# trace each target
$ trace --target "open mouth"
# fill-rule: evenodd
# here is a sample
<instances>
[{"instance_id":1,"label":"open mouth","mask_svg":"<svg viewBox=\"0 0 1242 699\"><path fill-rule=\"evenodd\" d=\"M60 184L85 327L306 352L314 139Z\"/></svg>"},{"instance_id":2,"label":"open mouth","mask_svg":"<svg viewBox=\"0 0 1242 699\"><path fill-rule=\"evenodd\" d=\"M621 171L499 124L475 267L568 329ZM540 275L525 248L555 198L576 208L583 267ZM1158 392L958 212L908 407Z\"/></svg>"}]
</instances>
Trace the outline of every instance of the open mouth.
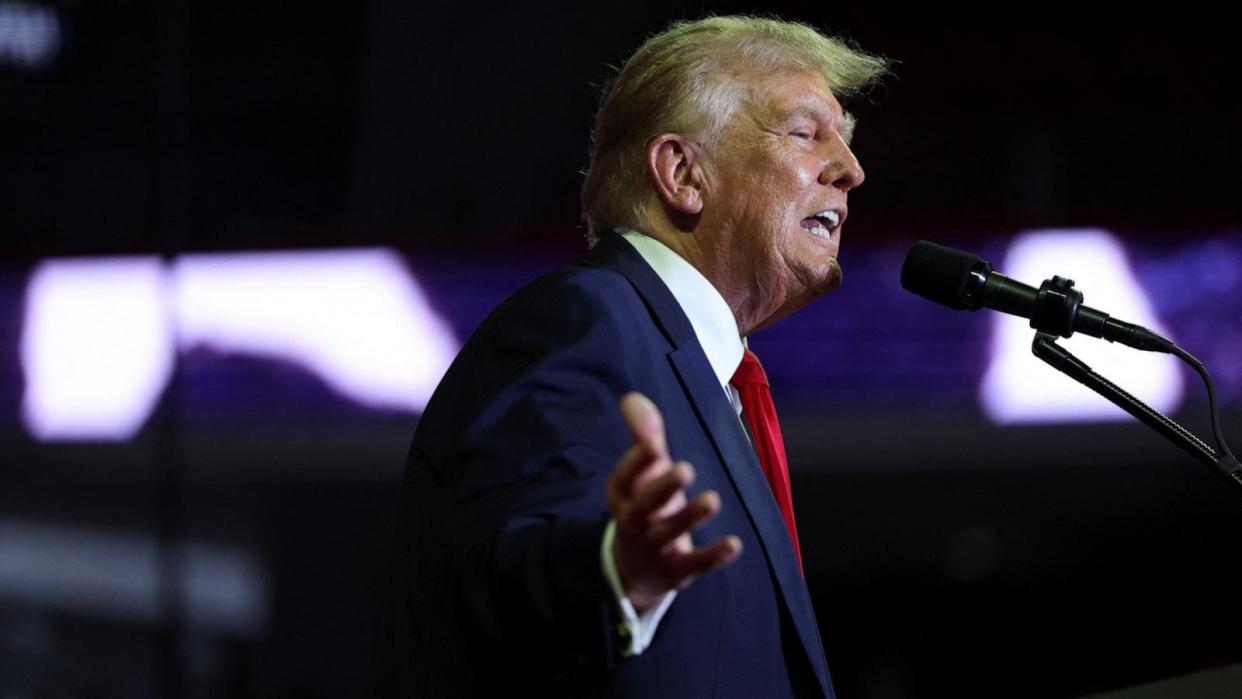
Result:
<instances>
[{"instance_id":1,"label":"open mouth","mask_svg":"<svg viewBox=\"0 0 1242 699\"><path fill-rule=\"evenodd\" d=\"M827 210L802 219L801 224L802 228L813 234L826 240L831 240L832 234L836 231L840 224L840 216L837 211Z\"/></svg>"}]
</instances>

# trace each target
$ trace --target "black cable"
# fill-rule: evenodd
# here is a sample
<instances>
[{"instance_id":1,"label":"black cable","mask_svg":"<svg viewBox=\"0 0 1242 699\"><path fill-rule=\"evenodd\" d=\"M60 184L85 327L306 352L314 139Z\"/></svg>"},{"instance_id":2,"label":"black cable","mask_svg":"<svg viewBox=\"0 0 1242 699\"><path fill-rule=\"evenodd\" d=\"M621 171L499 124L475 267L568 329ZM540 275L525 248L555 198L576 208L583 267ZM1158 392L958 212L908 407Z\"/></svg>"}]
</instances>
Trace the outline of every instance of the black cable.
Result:
<instances>
[{"instance_id":1,"label":"black cable","mask_svg":"<svg viewBox=\"0 0 1242 699\"><path fill-rule=\"evenodd\" d=\"M1175 344L1170 352L1192 367L1200 375L1206 386L1208 394L1213 432L1218 446L1218 452L1236 463L1237 459L1228 447L1221 427L1218 406L1213 382L1203 363Z\"/></svg>"}]
</instances>

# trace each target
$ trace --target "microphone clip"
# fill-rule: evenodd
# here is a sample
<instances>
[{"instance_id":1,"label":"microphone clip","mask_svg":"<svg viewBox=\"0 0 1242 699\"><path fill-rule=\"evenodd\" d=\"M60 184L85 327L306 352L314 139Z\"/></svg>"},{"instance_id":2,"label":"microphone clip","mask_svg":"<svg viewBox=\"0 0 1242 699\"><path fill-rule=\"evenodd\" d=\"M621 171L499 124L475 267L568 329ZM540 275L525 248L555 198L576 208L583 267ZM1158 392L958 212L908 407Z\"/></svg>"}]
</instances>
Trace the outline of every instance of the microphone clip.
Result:
<instances>
[{"instance_id":1,"label":"microphone clip","mask_svg":"<svg viewBox=\"0 0 1242 699\"><path fill-rule=\"evenodd\" d=\"M1067 338L1073 334L1079 308L1083 300L1083 293L1074 287L1074 280L1055 276L1044 281L1039 288L1030 320L1030 327L1040 332Z\"/></svg>"}]
</instances>

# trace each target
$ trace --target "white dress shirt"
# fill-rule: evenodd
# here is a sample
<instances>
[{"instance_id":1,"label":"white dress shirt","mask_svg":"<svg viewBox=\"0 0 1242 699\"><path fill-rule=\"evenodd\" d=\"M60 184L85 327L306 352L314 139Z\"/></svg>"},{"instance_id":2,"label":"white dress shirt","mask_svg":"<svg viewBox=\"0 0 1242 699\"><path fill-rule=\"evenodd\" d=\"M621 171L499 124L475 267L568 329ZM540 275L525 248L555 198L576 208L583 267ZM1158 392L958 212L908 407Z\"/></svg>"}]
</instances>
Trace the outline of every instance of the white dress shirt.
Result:
<instances>
[{"instance_id":1,"label":"white dress shirt","mask_svg":"<svg viewBox=\"0 0 1242 699\"><path fill-rule=\"evenodd\" d=\"M660 242L636 231L625 230L622 235L637 251L667 287L687 317L702 348L729 401L739 415L741 411L740 397L730 381L741 360L746 346L739 336L735 318L724 299L712 284L686 260ZM624 593L613 554L616 523L614 519L607 525L601 547L601 562L605 576L617 600L629 638L629 647L623 650L624 656L641 654L650 644L660 621L676 596L676 591L669 591L661 602L639 615Z\"/></svg>"}]
</instances>

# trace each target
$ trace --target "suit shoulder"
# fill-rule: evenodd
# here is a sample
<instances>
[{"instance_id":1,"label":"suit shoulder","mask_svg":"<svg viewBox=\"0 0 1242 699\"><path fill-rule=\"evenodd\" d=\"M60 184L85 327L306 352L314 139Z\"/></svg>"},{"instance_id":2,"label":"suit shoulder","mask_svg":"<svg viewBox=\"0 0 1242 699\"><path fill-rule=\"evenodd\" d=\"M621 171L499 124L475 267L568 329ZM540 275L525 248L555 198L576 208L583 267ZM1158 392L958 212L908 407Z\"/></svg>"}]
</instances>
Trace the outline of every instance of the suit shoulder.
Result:
<instances>
[{"instance_id":1,"label":"suit shoulder","mask_svg":"<svg viewBox=\"0 0 1242 699\"><path fill-rule=\"evenodd\" d=\"M629 323L646 314L640 295L624 275L614 270L575 264L542 276L521 288L500 304L479 327L476 336L487 337L497 332L505 332L509 326L516 323L524 327L541 329L556 337L567 332L575 335L585 329L619 321Z\"/></svg>"},{"instance_id":2,"label":"suit shoulder","mask_svg":"<svg viewBox=\"0 0 1242 699\"><path fill-rule=\"evenodd\" d=\"M521 470L544 464L543 457L491 454L496 444L511 451L522 445L563 450L572 445L589 445L593 452L612 454L627 434L616 410L616 399L634 387L633 367L646 365L659 346L658 332L639 295L622 274L608 270L572 266L536 279L510 296L472 334L442 380L422 416L411 453L428 463L451 463L456 457L445 456L459 445L473 445L474 455L486 452L494 463L521 463ZM494 439L502 432L506 439Z\"/></svg>"},{"instance_id":3,"label":"suit shoulder","mask_svg":"<svg viewBox=\"0 0 1242 699\"><path fill-rule=\"evenodd\" d=\"M557 366L571 371L553 373L559 377L599 376L623 370L627 363L638 361L662 345L660 331L637 290L623 274L610 269L575 264L543 276L525 285L500 304L468 338L440 387L469 385L497 390L538 367Z\"/></svg>"}]
</instances>

